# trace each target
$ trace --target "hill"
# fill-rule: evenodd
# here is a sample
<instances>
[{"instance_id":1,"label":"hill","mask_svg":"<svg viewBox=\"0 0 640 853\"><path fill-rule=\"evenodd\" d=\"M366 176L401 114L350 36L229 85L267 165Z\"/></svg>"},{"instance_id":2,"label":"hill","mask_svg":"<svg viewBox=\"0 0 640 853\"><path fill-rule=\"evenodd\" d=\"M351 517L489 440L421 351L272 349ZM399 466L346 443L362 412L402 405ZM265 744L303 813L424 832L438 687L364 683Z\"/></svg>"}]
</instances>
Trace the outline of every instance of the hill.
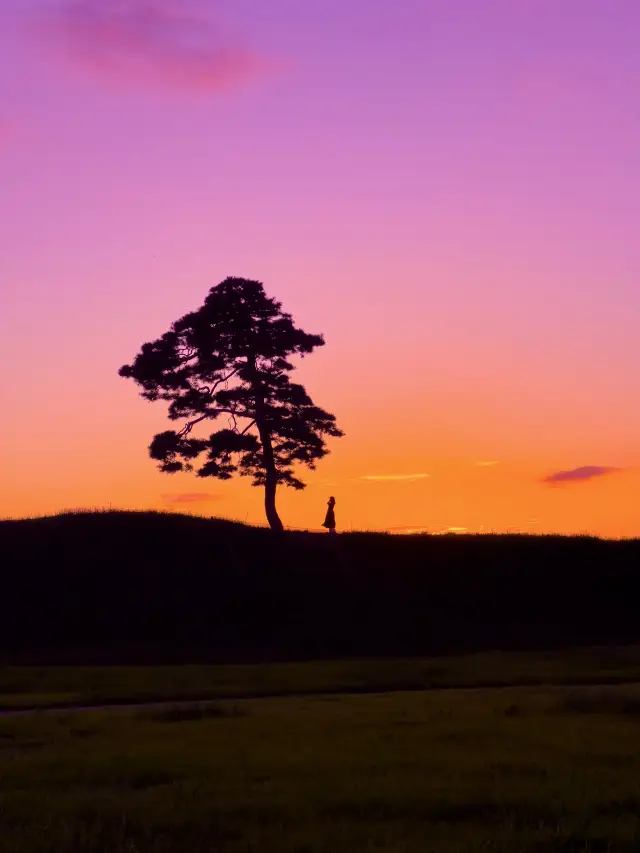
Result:
<instances>
[{"instance_id":1,"label":"hill","mask_svg":"<svg viewBox=\"0 0 640 853\"><path fill-rule=\"evenodd\" d=\"M327 535L290 532L282 535L222 520L163 513L110 512L69 514L44 518L0 522L0 661L43 663L151 663L434 655L498 649L548 649L571 646L622 644L640 641L637 601L640 590L640 542L545 536L394 536L382 534L344 534L333 542Z\"/></svg>"}]
</instances>

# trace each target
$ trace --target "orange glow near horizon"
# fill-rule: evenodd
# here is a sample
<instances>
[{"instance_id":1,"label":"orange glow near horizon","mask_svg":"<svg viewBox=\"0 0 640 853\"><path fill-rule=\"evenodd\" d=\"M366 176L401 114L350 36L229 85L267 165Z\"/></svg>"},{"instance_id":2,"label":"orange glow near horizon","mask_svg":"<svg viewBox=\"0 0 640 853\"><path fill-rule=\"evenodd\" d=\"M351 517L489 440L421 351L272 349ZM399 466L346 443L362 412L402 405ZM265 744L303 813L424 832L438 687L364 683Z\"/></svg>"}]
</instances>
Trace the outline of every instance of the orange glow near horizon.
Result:
<instances>
[{"instance_id":1,"label":"orange glow near horizon","mask_svg":"<svg viewBox=\"0 0 640 853\"><path fill-rule=\"evenodd\" d=\"M572 445L568 435L560 447L529 453L507 444L502 459L497 459L492 441L474 441L472 423L450 434L447 422L423 427L420 419L393 427L397 415L366 412L356 403L350 408L333 407L348 435L331 443L331 454L319 463L317 471L302 474L308 485L304 492L280 488L278 502L283 522L292 528L319 529L329 494L337 497L336 516L341 530L387 530L391 532L554 532L628 538L640 533L635 507L640 481L640 473L633 469L616 471L591 479L552 486L541 482L551 472L576 468L593 454ZM253 524L263 524L262 492L243 478L223 482L187 474L165 475L157 472L145 449L153 433L166 427L162 404L147 404L135 395L132 384L116 378L109 398L100 400L103 423L94 422L94 413L80 401L49 423L50 446L37 444L38 424L20 432L20 440L30 447L28 468L21 454L10 457L4 471L13 487L0 495L0 517L21 517L81 508L148 509L225 517ZM328 387L323 394L309 389L321 405L331 403ZM477 422L478 430L490 435L490 423ZM307 359L301 367L299 378L303 381ZM466 407L460 402L461 416Z\"/></svg>"},{"instance_id":2,"label":"orange glow near horizon","mask_svg":"<svg viewBox=\"0 0 640 853\"><path fill-rule=\"evenodd\" d=\"M372 373L358 357L350 361L347 348L329 339L326 348L299 362L294 378L305 383L316 402L334 412L347 436L330 441L330 455L319 463L317 472L302 472L308 487L303 493L281 488L277 503L286 526L316 530L322 522L328 495L336 495L338 528L345 530L407 530L491 532L554 532L621 537L640 536L637 508L640 470L629 464L636 451L632 425L621 417L630 404L611 394L607 414L584 398L579 388L574 397L560 401L557 389L528 402L516 375L503 374L501 388L495 380L468 392L463 385L435 376L425 378L423 389L415 396L410 376L395 385L396 364L380 361ZM14 402L23 415L13 422L2 446L13 449L3 459L4 482L10 485L0 493L0 517L17 517L47 514L78 508L156 509L226 517L249 523L263 524L262 491L241 478L225 482L185 474L161 475L146 452L152 434L170 427L163 403L149 404L140 398L132 383L116 376L117 368L135 353L144 334L127 327L126 341L109 340L109 351L88 352L85 361L77 364L71 351L59 377L57 363L45 364L37 398L27 383L15 393ZM542 482L551 473L582 468L593 461L619 470L586 479L551 485ZM332 364L342 364L342 378L352 371L349 381L334 382ZM171 317L147 330L146 339L165 330ZM316 331L313 319L293 314L303 327ZM74 388L93 388L99 376L99 392L76 393ZM609 441L611 416L617 425L614 444ZM182 305L173 315L192 306L193 300L177 300ZM45 441L39 412L47 412ZM68 370L74 381L63 378Z\"/></svg>"}]
</instances>

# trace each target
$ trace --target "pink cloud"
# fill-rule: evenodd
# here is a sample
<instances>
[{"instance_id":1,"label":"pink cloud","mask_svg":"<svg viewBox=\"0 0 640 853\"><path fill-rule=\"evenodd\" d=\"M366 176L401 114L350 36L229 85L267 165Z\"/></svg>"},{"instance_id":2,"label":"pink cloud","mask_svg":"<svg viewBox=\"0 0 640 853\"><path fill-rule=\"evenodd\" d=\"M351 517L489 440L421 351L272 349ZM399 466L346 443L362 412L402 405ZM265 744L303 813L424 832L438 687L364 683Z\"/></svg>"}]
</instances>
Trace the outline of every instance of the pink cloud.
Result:
<instances>
[{"instance_id":1,"label":"pink cloud","mask_svg":"<svg viewBox=\"0 0 640 853\"><path fill-rule=\"evenodd\" d=\"M187 504L208 502L221 500L221 496L215 494L199 492L193 493L177 493L163 494L161 497L164 503L168 503Z\"/></svg>"},{"instance_id":2,"label":"pink cloud","mask_svg":"<svg viewBox=\"0 0 640 853\"><path fill-rule=\"evenodd\" d=\"M216 92L237 84L254 73L267 69L267 61L231 42L221 33L219 23L210 13L211 7L215 10L215 0L203 6L191 0L63 0L56 9L38 18L36 25L37 32L70 59L95 72L105 74L128 84L165 85L200 92Z\"/></svg>"},{"instance_id":3,"label":"pink cloud","mask_svg":"<svg viewBox=\"0 0 640 853\"><path fill-rule=\"evenodd\" d=\"M573 469L555 472L544 478L542 482L551 486L556 486L578 482L582 482L608 475L622 470L614 467L598 466L584 466Z\"/></svg>"}]
</instances>

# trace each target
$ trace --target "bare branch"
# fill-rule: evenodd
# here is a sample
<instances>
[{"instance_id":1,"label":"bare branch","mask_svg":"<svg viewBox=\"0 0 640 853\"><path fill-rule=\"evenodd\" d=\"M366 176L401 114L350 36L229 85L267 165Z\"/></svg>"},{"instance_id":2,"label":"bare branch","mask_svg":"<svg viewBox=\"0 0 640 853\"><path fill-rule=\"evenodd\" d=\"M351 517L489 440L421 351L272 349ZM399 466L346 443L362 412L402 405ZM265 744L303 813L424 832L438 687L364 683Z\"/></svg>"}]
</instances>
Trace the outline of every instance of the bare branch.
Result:
<instances>
[{"instance_id":1,"label":"bare branch","mask_svg":"<svg viewBox=\"0 0 640 853\"><path fill-rule=\"evenodd\" d=\"M206 414L192 421L186 423L182 429L177 435L181 438L186 438L191 432L194 426L209 418L211 414Z\"/></svg>"},{"instance_id":2,"label":"bare branch","mask_svg":"<svg viewBox=\"0 0 640 853\"><path fill-rule=\"evenodd\" d=\"M240 412L236 410L226 409L209 409L205 414L191 421L187 422L178 434L179 437L184 438L190 434L194 426L218 414L228 414L234 419L234 428L237 432L237 423L235 419L238 417L243 418L251 417L251 414Z\"/></svg>"},{"instance_id":3,"label":"bare branch","mask_svg":"<svg viewBox=\"0 0 640 853\"><path fill-rule=\"evenodd\" d=\"M227 375L222 377L214 383L211 387L209 386L198 387L197 390L202 393L208 396L212 397L220 385L224 384L225 386L232 377L238 372L239 368L236 368Z\"/></svg>"}]
</instances>

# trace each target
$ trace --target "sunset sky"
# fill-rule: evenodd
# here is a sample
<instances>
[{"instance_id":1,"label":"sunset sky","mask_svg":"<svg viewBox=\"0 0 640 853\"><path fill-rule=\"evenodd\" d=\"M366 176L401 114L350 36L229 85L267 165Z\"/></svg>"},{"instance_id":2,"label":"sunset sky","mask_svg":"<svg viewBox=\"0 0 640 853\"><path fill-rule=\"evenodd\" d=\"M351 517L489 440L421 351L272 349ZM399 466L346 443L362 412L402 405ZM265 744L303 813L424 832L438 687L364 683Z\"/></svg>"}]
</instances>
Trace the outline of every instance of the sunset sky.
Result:
<instances>
[{"instance_id":1,"label":"sunset sky","mask_svg":"<svg viewBox=\"0 0 640 853\"><path fill-rule=\"evenodd\" d=\"M286 525L317 528L333 493L339 528L589 532L609 536L640 535L640 1L631 0L111 0L3 0L0 12L0 460L0 518L36 515L73 508L106 507L197 512L263 523L262 494L245 480L226 482L158 473L146 450L153 433L168 428L162 403L147 404L117 370L183 313L201 306L209 288L230 275L259 279L306 331L324 333L327 344L296 373L319 405L335 413L347 436L335 441L304 492L280 491L279 506Z\"/></svg>"}]
</instances>

